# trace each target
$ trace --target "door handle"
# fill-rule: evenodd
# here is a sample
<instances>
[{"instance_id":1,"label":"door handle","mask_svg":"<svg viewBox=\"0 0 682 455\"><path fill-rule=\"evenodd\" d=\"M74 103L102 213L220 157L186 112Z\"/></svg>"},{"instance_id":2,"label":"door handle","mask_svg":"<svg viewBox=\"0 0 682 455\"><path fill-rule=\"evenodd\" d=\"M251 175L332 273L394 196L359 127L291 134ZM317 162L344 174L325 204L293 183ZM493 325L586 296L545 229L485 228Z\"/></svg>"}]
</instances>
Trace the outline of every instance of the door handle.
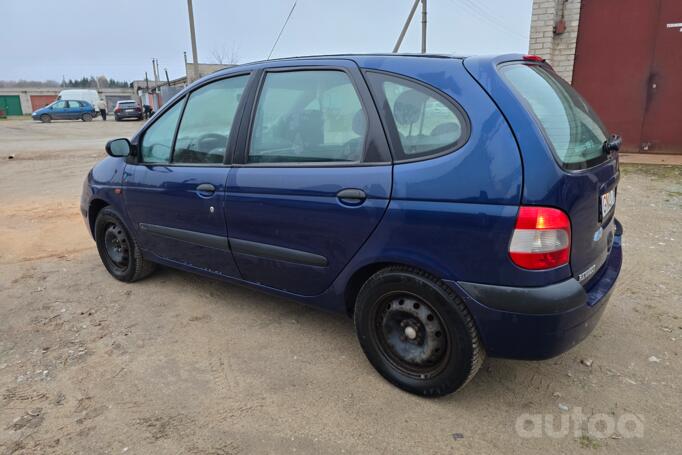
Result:
<instances>
[{"instance_id":1,"label":"door handle","mask_svg":"<svg viewBox=\"0 0 682 455\"><path fill-rule=\"evenodd\" d=\"M214 194L216 189L215 188L212 184L204 183L204 184L197 185L196 190L200 195L205 196L210 196Z\"/></svg>"},{"instance_id":2,"label":"door handle","mask_svg":"<svg viewBox=\"0 0 682 455\"><path fill-rule=\"evenodd\" d=\"M363 190L357 189L345 189L337 192L337 197L340 202L346 205L356 206L361 204L367 199L367 195Z\"/></svg>"}]
</instances>

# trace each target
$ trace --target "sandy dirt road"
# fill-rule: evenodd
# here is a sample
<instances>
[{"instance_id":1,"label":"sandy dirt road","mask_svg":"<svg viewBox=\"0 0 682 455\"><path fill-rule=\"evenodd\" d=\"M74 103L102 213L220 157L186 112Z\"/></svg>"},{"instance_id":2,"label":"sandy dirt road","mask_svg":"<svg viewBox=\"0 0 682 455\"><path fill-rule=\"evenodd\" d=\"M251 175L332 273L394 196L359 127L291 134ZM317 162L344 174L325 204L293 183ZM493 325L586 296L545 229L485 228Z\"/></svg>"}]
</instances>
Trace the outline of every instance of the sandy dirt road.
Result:
<instances>
[{"instance_id":1,"label":"sandy dirt road","mask_svg":"<svg viewBox=\"0 0 682 455\"><path fill-rule=\"evenodd\" d=\"M331 315L246 289L164 268L145 281L127 286L107 276L78 211L79 192L87 170L104 155L103 144L109 138L133 135L140 122L51 122L0 121L0 454L63 453L101 454L375 453L680 453L682 412L682 279L682 167L624 166L617 213L625 228L623 276L596 331L574 350L546 362L528 362L488 359L477 377L461 392L441 399L423 400L392 387L371 369L355 339L351 320L341 315ZM553 437L543 429L536 439L527 437L533 428L527 421L520 434L516 421L526 413L561 430L561 417L569 421L569 435ZM643 434L622 434L607 427L634 417L642 424ZM577 424L573 417L578 411L591 419ZM587 431L591 421L598 431Z\"/></svg>"}]
</instances>

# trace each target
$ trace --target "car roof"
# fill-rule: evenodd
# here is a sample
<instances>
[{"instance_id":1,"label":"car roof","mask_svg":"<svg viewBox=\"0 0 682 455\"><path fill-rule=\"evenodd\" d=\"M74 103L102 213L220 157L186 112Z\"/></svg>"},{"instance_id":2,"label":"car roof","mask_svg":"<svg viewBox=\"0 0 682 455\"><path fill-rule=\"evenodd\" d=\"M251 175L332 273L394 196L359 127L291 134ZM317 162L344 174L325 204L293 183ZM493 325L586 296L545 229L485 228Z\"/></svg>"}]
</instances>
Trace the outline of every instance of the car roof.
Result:
<instances>
[{"instance_id":1,"label":"car roof","mask_svg":"<svg viewBox=\"0 0 682 455\"><path fill-rule=\"evenodd\" d=\"M311 60L338 59L343 59L355 61L360 66L364 60L375 58L400 59L423 58L446 59L454 59L463 60L469 56L439 53L346 53L344 54L332 54L312 55L287 57L249 62L217 70L206 77L237 72L267 64Z\"/></svg>"}]
</instances>

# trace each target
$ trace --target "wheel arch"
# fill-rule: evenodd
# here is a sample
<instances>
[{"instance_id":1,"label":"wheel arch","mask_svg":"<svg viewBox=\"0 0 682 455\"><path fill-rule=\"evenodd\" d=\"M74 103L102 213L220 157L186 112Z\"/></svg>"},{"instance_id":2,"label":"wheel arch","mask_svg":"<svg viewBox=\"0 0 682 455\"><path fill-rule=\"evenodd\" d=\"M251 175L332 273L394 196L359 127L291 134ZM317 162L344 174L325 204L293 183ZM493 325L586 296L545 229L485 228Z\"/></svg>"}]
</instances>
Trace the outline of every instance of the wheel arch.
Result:
<instances>
[{"instance_id":1,"label":"wheel arch","mask_svg":"<svg viewBox=\"0 0 682 455\"><path fill-rule=\"evenodd\" d=\"M95 222L99 213L100 213L102 209L110 205L109 203L102 199L96 198L91 200L88 208L88 222L91 233L94 239L95 233L94 229L95 225Z\"/></svg>"},{"instance_id":2,"label":"wheel arch","mask_svg":"<svg viewBox=\"0 0 682 455\"><path fill-rule=\"evenodd\" d=\"M401 266L408 267L425 272L441 280L445 279L439 271L404 261L392 260L387 260L383 261L378 261L367 263L355 270L346 283L344 291L344 300L346 313L349 317L353 317L357 295L364 284L370 277L382 269L394 266ZM457 288L452 290L459 295Z\"/></svg>"}]
</instances>

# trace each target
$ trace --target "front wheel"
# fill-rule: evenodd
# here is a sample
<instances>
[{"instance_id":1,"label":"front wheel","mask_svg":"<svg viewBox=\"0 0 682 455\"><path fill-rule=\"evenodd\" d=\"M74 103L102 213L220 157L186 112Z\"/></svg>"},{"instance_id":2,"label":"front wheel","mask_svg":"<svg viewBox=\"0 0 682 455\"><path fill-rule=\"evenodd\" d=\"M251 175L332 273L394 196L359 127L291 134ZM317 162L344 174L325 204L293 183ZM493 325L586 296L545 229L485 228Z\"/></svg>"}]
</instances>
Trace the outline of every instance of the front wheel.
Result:
<instances>
[{"instance_id":1,"label":"front wheel","mask_svg":"<svg viewBox=\"0 0 682 455\"><path fill-rule=\"evenodd\" d=\"M454 292L443 283L425 272L402 266L394 266L379 271L366 282L358 294L354 315L356 331L362 348L370 362L385 379L408 392L423 396L434 397L449 394L464 386L477 372L484 360L485 354L472 318L464 304Z\"/></svg>"},{"instance_id":2,"label":"front wheel","mask_svg":"<svg viewBox=\"0 0 682 455\"><path fill-rule=\"evenodd\" d=\"M41 122L46 123L50 123L51 121L52 120L50 115L46 114L42 114L40 117Z\"/></svg>"},{"instance_id":3,"label":"front wheel","mask_svg":"<svg viewBox=\"0 0 682 455\"><path fill-rule=\"evenodd\" d=\"M144 259L137 244L128 231L118 214L112 208L106 207L98 214L95 224L95 239L100 257L107 271L116 279L126 282L133 282L144 278L153 272L155 268L155 264Z\"/></svg>"},{"instance_id":4,"label":"front wheel","mask_svg":"<svg viewBox=\"0 0 682 455\"><path fill-rule=\"evenodd\" d=\"M83 114L81 119L85 122L89 122L92 121L93 117L91 114L87 113L86 113L84 114Z\"/></svg>"}]
</instances>

